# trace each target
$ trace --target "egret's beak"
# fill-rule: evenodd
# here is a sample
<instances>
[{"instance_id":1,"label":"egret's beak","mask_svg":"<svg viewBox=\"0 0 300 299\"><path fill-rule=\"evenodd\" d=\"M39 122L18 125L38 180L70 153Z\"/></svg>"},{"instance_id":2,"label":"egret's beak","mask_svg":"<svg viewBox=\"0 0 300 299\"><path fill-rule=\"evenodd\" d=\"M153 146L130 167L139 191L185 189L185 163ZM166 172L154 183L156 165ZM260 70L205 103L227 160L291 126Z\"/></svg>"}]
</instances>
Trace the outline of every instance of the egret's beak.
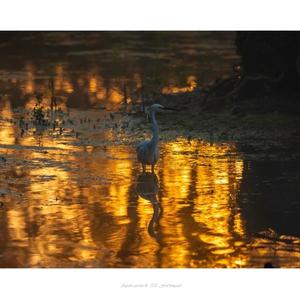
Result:
<instances>
[{"instance_id":1,"label":"egret's beak","mask_svg":"<svg viewBox=\"0 0 300 299\"><path fill-rule=\"evenodd\" d=\"M165 107L165 106L161 109L165 110L176 111L178 111L178 109L169 107Z\"/></svg>"}]
</instances>

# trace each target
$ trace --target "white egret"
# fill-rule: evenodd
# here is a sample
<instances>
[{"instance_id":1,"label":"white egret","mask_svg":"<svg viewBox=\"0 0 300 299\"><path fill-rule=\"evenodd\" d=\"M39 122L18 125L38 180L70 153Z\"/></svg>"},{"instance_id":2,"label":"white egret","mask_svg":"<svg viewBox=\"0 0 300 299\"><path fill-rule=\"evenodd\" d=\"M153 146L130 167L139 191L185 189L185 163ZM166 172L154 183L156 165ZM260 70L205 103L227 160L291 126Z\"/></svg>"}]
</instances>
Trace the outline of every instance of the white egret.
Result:
<instances>
[{"instance_id":1,"label":"white egret","mask_svg":"<svg viewBox=\"0 0 300 299\"><path fill-rule=\"evenodd\" d=\"M136 149L137 153L137 157L138 161L142 164L143 171L144 173L146 169L146 165L151 165L151 169L153 173L154 171L154 167L157 162L159 158L159 151L158 147L159 137L159 128L156 120L155 113L160 111L169 110L175 110L177 109L169 108L165 107L159 104L153 104L148 110L148 115L152 124L152 131L153 135L151 140L148 140L144 141L138 145Z\"/></svg>"}]
</instances>

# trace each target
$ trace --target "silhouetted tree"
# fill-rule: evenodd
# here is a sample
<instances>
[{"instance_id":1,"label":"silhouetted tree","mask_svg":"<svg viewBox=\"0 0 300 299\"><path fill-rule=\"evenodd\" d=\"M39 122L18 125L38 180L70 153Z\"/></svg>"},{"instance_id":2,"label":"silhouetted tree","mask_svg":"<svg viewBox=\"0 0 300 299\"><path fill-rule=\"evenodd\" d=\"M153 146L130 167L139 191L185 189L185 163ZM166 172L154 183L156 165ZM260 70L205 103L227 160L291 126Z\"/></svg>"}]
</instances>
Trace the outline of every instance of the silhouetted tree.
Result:
<instances>
[{"instance_id":1,"label":"silhouetted tree","mask_svg":"<svg viewBox=\"0 0 300 299\"><path fill-rule=\"evenodd\" d=\"M246 76L265 76L274 81L273 87L288 88L293 88L300 89L300 32L295 31L287 32L282 31L278 32L274 31L265 32L257 31L252 32L238 32L236 38L236 43L238 51L241 56L242 68L242 74Z\"/></svg>"}]
</instances>

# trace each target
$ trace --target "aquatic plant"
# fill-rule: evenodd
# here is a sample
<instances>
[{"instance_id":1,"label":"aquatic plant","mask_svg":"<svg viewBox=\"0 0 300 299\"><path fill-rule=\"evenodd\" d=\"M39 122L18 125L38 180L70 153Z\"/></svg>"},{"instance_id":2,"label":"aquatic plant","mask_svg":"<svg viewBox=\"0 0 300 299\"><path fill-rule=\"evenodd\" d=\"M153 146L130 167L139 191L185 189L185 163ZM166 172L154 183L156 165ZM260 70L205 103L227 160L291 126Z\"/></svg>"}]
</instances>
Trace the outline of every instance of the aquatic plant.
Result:
<instances>
[{"instance_id":1,"label":"aquatic plant","mask_svg":"<svg viewBox=\"0 0 300 299\"><path fill-rule=\"evenodd\" d=\"M42 105L42 94L36 94L36 98L37 102L34 107L33 110L33 120L36 125L46 125L45 114L43 110L44 108Z\"/></svg>"}]
</instances>

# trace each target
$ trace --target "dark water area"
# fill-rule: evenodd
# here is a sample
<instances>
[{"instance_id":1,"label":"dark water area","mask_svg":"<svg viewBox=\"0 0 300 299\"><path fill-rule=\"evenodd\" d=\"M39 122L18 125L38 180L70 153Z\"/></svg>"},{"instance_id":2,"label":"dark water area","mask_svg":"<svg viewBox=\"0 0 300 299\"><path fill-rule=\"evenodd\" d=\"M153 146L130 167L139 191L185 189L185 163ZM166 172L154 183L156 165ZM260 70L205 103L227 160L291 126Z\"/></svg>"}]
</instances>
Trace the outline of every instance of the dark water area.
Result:
<instances>
[{"instance_id":1,"label":"dark water area","mask_svg":"<svg viewBox=\"0 0 300 299\"><path fill-rule=\"evenodd\" d=\"M126 96L128 104L141 101L144 94L167 93L189 92L205 84L232 73L232 66L239 62L234 43L235 32L16 32L0 32L0 267L139 267L166 268L263 267L267 261L276 266L293 268L300 266L300 200L299 144L284 140L259 140L266 148L256 147L254 141L246 143L229 140L224 141L212 138L200 131L191 138L189 129L180 127L180 121L171 124L167 120L173 114L157 116L161 132L160 159L154 173L143 174L136 158L135 146L150 135L150 128L145 116L135 118L119 110ZM60 110L55 114L48 113L47 118L57 124L53 127L38 127L31 122L32 109L36 104L36 93L43 94L42 106L49 107L50 97L56 96ZM180 114L176 118L189 119L190 115ZM24 132L20 119L29 125Z\"/></svg>"},{"instance_id":2,"label":"dark water area","mask_svg":"<svg viewBox=\"0 0 300 299\"><path fill-rule=\"evenodd\" d=\"M296 159L291 161L249 161L250 166L245 173L243 184L241 184L240 195L241 206L247 219L247 229L250 234L269 229L272 229L280 235L290 235L300 237L299 222L299 216L300 204L299 200L300 182L299 170L300 162Z\"/></svg>"}]
</instances>

